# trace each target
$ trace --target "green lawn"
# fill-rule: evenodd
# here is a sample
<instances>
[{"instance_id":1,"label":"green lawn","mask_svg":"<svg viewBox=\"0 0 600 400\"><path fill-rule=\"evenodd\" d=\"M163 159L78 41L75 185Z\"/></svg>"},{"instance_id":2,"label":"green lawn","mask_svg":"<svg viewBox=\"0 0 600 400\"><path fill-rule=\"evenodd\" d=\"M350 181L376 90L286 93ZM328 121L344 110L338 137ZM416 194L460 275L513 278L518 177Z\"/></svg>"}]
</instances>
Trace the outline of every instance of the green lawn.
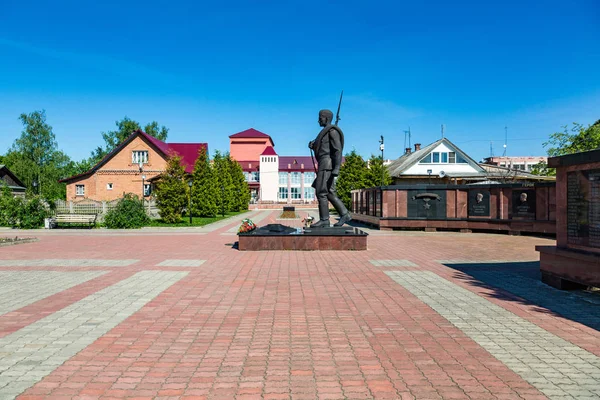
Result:
<instances>
[{"instance_id":1,"label":"green lawn","mask_svg":"<svg viewBox=\"0 0 600 400\"><path fill-rule=\"evenodd\" d=\"M192 224L190 225L188 217L183 217L179 223L170 224L162 221L163 219L153 220L146 226L157 227L177 227L202 226L230 217L240 215L240 225L243 218L242 214L249 212L247 211L242 212L230 212L226 213L224 217L220 215L211 218L211 217L206 218L204 217L192 217Z\"/></svg>"}]
</instances>

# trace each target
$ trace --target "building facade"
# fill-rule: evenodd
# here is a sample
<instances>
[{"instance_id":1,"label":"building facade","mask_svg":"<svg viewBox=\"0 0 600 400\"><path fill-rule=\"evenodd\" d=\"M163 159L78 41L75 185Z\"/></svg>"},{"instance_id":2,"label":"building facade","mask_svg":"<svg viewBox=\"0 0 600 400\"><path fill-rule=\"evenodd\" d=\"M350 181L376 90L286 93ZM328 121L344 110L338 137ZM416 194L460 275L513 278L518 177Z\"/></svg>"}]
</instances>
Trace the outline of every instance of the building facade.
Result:
<instances>
[{"instance_id":1,"label":"building facade","mask_svg":"<svg viewBox=\"0 0 600 400\"><path fill-rule=\"evenodd\" d=\"M166 167L168 157L172 154L176 154L182 157L182 163L187 173L192 173L195 161L201 148L208 150L207 143L165 143L141 131L135 131L122 143L87 172L61 180L66 184L66 200L77 200L90 199L98 201L108 201L122 198L125 193L131 193L141 196L148 197L152 195L152 180L162 173Z\"/></svg>"},{"instance_id":2,"label":"building facade","mask_svg":"<svg viewBox=\"0 0 600 400\"><path fill-rule=\"evenodd\" d=\"M274 140L268 135L252 128L229 136L230 140L230 154L242 167L250 188L252 203L285 203L300 204L313 203L315 199L314 190L311 185L316 177L312 160L310 156L279 156L275 150Z\"/></svg>"},{"instance_id":3,"label":"building facade","mask_svg":"<svg viewBox=\"0 0 600 400\"><path fill-rule=\"evenodd\" d=\"M483 160L483 164L492 165L513 169L518 170L530 172L536 164L541 163L547 164L549 158L545 156L496 156L494 157L488 157Z\"/></svg>"}]
</instances>

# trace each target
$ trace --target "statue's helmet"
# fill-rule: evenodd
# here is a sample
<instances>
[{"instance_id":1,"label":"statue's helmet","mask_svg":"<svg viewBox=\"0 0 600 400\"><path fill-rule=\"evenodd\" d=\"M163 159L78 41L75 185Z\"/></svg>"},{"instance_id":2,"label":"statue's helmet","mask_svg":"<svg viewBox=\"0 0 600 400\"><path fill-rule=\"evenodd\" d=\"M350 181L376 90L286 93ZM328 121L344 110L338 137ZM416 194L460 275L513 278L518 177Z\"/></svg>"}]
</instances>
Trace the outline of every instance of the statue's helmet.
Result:
<instances>
[{"instance_id":1,"label":"statue's helmet","mask_svg":"<svg viewBox=\"0 0 600 400\"><path fill-rule=\"evenodd\" d=\"M324 116L326 119L326 123L329 124L331 123L333 119L333 115L332 111L325 109L324 110L320 110L319 113L320 116Z\"/></svg>"}]
</instances>

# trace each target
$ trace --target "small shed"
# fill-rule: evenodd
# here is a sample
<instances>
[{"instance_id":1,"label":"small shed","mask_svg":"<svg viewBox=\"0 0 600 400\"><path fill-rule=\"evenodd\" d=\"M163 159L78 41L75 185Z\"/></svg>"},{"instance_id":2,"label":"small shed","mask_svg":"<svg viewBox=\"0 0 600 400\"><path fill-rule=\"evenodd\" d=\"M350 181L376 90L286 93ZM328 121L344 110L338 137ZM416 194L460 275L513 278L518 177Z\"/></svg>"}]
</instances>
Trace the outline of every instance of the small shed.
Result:
<instances>
[{"instance_id":1,"label":"small shed","mask_svg":"<svg viewBox=\"0 0 600 400\"><path fill-rule=\"evenodd\" d=\"M7 185L11 191L14 196L20 196L24 197L26 189L24 184L10 171L6 165L0 164L0 185Z\"/></svg>"}]
</instances>

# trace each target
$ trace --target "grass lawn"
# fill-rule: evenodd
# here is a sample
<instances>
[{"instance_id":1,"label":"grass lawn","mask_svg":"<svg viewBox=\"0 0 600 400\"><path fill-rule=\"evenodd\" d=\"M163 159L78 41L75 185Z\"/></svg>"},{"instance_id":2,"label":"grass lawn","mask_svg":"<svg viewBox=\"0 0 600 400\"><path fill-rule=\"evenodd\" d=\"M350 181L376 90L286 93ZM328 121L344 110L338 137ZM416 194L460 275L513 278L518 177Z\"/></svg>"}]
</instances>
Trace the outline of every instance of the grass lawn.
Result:
<instances>
[{"instance_id":1,"label":"grass lawn","mask_svg":"<svg viewBox=\"0 0 600 400\"><path fill-rule=\"evenodd\" d=\"M240 215L240 224L243 217L242 215L249 211L245 211L241 212L227 212L223 218L220 214L218 216L205 218L206 217L192 217L192 223L190 226L189 217L183 217L180 222L172 224L170 223L166 223L160 219L156 220L152 220L147 226L156 227L175 227L198 226L202 226L230 217Z\"/></svg>"}]
</instances>

